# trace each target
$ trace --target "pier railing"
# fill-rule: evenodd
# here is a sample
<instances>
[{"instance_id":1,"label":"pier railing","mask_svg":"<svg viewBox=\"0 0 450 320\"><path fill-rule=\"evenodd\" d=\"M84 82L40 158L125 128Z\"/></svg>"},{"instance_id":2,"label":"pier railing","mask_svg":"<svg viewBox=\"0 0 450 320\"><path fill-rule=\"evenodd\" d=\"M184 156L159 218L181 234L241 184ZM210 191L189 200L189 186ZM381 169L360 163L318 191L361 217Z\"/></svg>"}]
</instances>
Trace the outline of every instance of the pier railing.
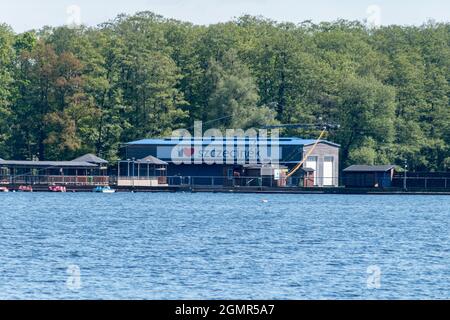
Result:
<instances>
[{"instance_id":1,"label":"pier railing","mask_svg":"<svg viewBox=\"0 0 450 320\"><path fill-rule=\"evenodd\" d=\"M404 188L412 190L419 189L429 190L442 189L446 189L444 190L450 189L450 177L406 177L406 178L399 176L394 177L392 182L392 186L396 188Z\"/></svg>"},{"instance_id":2,"label":"pier railing","mask_svg":"<svg viewBox=\"0 0 450 320\"><path fill-rule=\"evenodd\" d=\"M317 178L316 182L310 179L293 177L288 179L286 178L280 177L280 179L274 179L274 177L268 176L251 177L245 176L235 177L213 176L172 176L167 178L167 182L169 186L203 187L212 187L210 188L218 187L259 187L282 188L290 187L291 188L318 187L320 186L335 187L339 186L339 178L327 178L323 180Z\"/></svg>"},{"instance_id":3,"label":"pier railing","mask_svg":"<svg viewBox=\"0 0 450 320\"><path fill-rule=\"evenodd\" d=\"M308 178L292 177L288 179L283 178L276 180L271 177L234 177L212 176L193 177L191 176L174 176L166 178L169 186L202 187L239 187L243 188L248 187L292 188L333 188L337 187L360 188L396 189L399 190L405 188L409 190L450 190L450 177L407 177L405 182L405 177L395 177L391 180L389 179L378 183L356 186L353 184L354 180L346 177L316 177L313 179Z\"/></svg>"},{"instance_id":4,"label":"pier railing","mask_svg":"<svg viewBox=\"0 0 450 320\"><path fill-rule=\"evenodd\" d=\"M359 188L371 188L403 190L406 189L410 191L419 190L438 190L450 191L450 175L441 177L437 176L425 177L410 176L405 178L401 175L396 175L392 180L386 181L380 185L376 184L355 186L354 181L344 177L320 177L310 178L292 177L288 179L282 177L277 180L269 176L250 177L240 176L236 177L212 176L180 176L158 177L127 177L125 178L136 183L130 183L130 186L146 186L151 187L156 186L217 188L221 187L254 188L262 187L277 188L332 188L336 187ZM83 186L95 186L118 185L118 178L114 176L26 176L0 175L0 186L4 185L44 185ZM146 180L153 181L147 185L145 183ZM156 183L152 182L156 179Z\"/></svg>"},{"instance_id":5,"label":"pier railing","mask_svg":"<svg viewBox=\"0 0 450 320\"><path fill-rule=\"evenodd\" d=\"M24 176L4 175L0 177L0 185L49 185L82 186L106 186L110 184L109 176L46 176L42 175L30 176Z\"/></svg>"}]
</instances>

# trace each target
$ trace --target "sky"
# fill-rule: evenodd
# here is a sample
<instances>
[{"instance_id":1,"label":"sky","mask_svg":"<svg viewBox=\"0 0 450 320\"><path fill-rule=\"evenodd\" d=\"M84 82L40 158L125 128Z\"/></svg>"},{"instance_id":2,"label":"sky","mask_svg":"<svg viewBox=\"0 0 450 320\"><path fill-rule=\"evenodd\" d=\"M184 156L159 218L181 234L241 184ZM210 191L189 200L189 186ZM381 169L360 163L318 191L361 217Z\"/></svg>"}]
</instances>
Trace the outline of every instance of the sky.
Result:
<instances>
[{"instance_id":1,"label":"sky","mask_svg":"<svg viewBox=\"0 0 450 320\"><path fill-rule=\"evenodd\" d=\"M363 21L367 20L369 24L380 25L398 24L405 25L419 25L431 19L440 22L450 22L450 0L444 0L298 0L148 0L15 0L0 0L0 23L5 23L13 27L16 33L39 28L45 25L56 26L67 24L82 24L93 26L112 19L120 13L132 14L139 11L151 11L169 18L173 18L198 24L208 24L228 21L243 14L260 15L279 21L287 21L296 23L307 20L311 20L315 22L328 21L334 21L340 18Z\"/></svg>"}]
</instances>

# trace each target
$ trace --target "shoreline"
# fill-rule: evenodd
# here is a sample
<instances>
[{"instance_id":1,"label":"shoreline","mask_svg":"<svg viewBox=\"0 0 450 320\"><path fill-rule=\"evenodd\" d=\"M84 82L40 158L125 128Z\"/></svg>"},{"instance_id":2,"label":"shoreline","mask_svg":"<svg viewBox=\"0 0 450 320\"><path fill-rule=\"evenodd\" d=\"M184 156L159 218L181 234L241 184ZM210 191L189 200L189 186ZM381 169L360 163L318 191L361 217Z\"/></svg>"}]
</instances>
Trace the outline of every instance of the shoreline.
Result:
<instances>
[{"instance_id":1,"label":"shoreline","mask_svg":"<svg viewBox=\"0 0 450 320\"><path fill-rule=\"evenodd\" d=\"M256 194L303 194L326 195L450 195L450 190L430 190L416 189L405 191L398 189L375 189L339 188L281 188L259 187L254 188L250 187L199 187L177 186L155 187L151 188L147 187L119 187L111 186L119 193L215 193ZM89 186L66 186L68 193L89 193L93 191L93 187ZM33 186L33 192L44 193L56 193L49 190L48 186L40 185L38 186ZM10 186L9 193L23 192L18 190L18 186Z\"/></svg>"}]
</instances>

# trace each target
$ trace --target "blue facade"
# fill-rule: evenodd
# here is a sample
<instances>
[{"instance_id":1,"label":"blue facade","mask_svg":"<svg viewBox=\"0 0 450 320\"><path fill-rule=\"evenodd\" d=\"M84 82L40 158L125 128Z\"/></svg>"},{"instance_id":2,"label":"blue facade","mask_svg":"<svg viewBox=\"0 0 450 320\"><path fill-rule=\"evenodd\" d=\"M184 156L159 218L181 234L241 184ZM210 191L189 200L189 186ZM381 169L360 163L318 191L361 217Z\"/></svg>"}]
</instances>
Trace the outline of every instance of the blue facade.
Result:
<instances>
[{"instance_id":1,"label":"blue facade","mask_svg":"<svg viewBox=\"0 0 450 320\"><path fill-rule=\"evenodd\" d=\"M168 170L168 176L188 176L201 177L210 176L221 177L229 175L229 171L245 164L238 161L234 161L230 162L225 156L226 150L231 150L238 154L244 152L246 164L255 159L255 155L252 152L254 146L267 146L268 152L264 151L265 157L257 154L257 163L262 163L261 158L267 159L274 156L279 164L292 168L302 160L304 156L304 148L309 147L315 144L317 140L293 138L279 138L273 146L269 140L261 140L250 138L237 138L230 140L220 142L221 148L224 153L223 164L208 164L207 161L202 161L204 153L200 157L200 163L177 164L173 162L172 152L183 140L183 144L180 150L189 153L190 149L193 155L199 150L205 153L205 148L215 141L211 139L199 139L182 140L167 138L169 139L145 139L132 142L125 145L123 159L141 159L150 155L169 163ZM339 145L326 141L321 141L321 145L328 145L331 149L339 148Z\"/></svg>"}]
</instances>

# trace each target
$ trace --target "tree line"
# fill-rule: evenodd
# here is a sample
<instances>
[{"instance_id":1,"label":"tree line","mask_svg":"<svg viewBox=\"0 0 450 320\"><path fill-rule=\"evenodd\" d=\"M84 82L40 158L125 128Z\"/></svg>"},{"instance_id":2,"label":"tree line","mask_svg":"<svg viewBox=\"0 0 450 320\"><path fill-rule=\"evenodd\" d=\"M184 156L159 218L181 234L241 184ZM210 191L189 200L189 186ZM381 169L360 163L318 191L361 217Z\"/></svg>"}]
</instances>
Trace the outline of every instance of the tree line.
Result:
<instances>
[{"instance_id":1,"label":"tree line","mask_svg":"<svg viewBox=\"0 0 450 320\"><path fill-rule=\"evenodd\" d=\"M327 139L342 144L343 164L402 164L406 159L412 169L428 171L448 170L450 166L450 24L429 22L421 26L387 26L373 29L360 22L342 20L331 23L280 23L260 17L244 16L226 23L201 26L165 18L150 12L141 12L132 16L124 15L96 27L49 27L18 34L6 25L0 25L0 158L54 160L71 159L81 154L91 152L113 161L120 157L121 143L143 138L168 136L175 129L192 127L194 120L201 120L213 127L246 129L266 125L303 123L307 124L328 123L339 124L341 128L329 131ZM319 131L288 128L281 133L286 136L318 137Z\"/></svg>"}]
</instances>

